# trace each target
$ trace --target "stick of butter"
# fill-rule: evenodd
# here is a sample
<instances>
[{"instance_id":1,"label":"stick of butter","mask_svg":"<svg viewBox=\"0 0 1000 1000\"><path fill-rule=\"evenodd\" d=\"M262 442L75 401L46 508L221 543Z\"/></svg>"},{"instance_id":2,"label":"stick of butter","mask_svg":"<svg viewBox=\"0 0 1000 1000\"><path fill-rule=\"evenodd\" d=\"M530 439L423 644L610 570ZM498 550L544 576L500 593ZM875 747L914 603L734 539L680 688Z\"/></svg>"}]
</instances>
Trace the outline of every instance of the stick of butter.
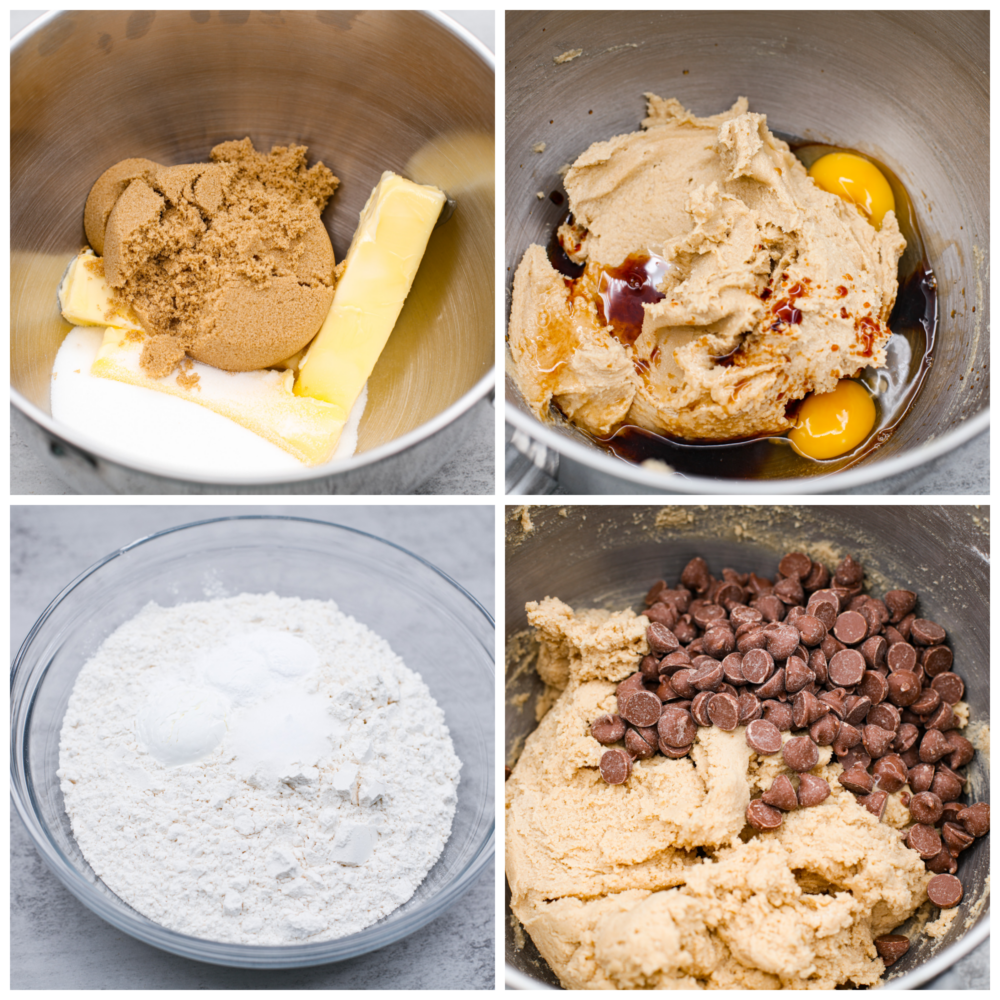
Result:
<instances>
[{"instance_id":1,"label":"stick of butter","mask_svg":"<svg viewBox=\"0 0 1000 1000\"><path fill-rule=\"evenodd\" d=\"M298 396L311 397L339 405L345 412L349 412L370 375L397 320L446 198L437 187L419 185L389 171L384 172L362 211L358 227L344 261L344 272L338 283L327 318L301 364L294 390Z\"/></svg>"},{"instance_id":2,"label":"stick of butter","mask_svg":"<svg viewBox=\"0 0 1000 1000\"><path fill-rule=\"evenodd\" d=\"M293 394L294 372L268 370L229 372L196 362L180 381L188 382L185 388L174 375L154 379L145 374L140 365L144 333L110 327L105 332L103 343L91 368L91 374L173 395L201 405L234 421L285 450L307 465L318 465L330 459L349 416L339 405L310 398L301 398Z\"/></svg>"},{"instance_id":3,"label":"stick of butter","mask_svg":"<svg viewBox=\"0 0 1000 1000\"><path fill-rule=\"evenodd\" d=\"M64 277L59 289L59 300L62 313L67 322L77 326L111 326L130 329L141 329L141 325L130 308L122 304L115 304L104 274L103 260L87 249L74 258Z\"/></svg>"}]
</instances>

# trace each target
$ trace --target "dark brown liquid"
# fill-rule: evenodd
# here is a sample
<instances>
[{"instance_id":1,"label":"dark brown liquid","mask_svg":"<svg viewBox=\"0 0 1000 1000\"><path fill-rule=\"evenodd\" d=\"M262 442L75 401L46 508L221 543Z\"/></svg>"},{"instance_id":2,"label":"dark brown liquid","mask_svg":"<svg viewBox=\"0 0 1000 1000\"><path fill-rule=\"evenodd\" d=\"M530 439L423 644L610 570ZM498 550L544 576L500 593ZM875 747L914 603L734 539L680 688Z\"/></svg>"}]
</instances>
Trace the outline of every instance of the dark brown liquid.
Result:
<instances>
[{"instance_id":1,"label":"dark brown liquid","mask_svg":"<svg viewBox=\"0 0 1000 1000\"><path fill-rule=\"evenodd\" d=\"M661 301L665 296L657 288L671 267L663 258L653 254L632 254L618 267L602 266L598 289L598 311L603 324L611 327L614 334L623 344L632 345L640 334L645 313L644 304Z\"/></svg>"},{"instance_id":2,"label":"dark brown liquid","mask_svg":"<svg viewBox=\"0 0 1000 1000\"><path fill-rule=\"evenodd\" d=\"M868 440L851 454L820 463L800 456L783 435L719 442L674 440L631 425L623 425L606 438L590 438L598 445L621 459L638 464L650 458L664 461L680 475L733 479L790 478L832 473L849 467L886 442L917 399L931 365L938 318L936 285L909 197L895 173L871 157L867 157L883 172L894 194L897 220L907 245L899 266L899 289L888 324L893 333L886 348L887 362L883 369L866 368L858 378L874 393L877 413L875 427ZM855 152L842 147L806 142L778 133L807 169L818 157L836 151ZM584 268L573 264L562 250L554 231L547 250L550 261L558 271L575 280ZM797 323L802 316L792 300L777 305L774 311L784 322ZM802 401L793 401L786 411L792 417ZM722 358L715 363L726 365L729 359ZM641 329L641 311L637 322Z\"/></svg>"}]
</instances>

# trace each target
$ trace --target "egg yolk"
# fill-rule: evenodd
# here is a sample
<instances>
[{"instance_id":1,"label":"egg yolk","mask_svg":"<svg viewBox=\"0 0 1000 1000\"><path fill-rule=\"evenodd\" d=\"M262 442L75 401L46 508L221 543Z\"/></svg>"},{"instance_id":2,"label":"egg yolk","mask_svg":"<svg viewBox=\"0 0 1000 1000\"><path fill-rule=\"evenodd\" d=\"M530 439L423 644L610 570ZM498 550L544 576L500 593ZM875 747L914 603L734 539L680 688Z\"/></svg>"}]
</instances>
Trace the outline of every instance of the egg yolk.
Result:
<instances>
[{"instance_id":1,"label":"egg yolk","mask_svg":"<svg viewBox=\"0 0 1000 1000\"><path fill-rule=\"evenodd\" d=\"M811 395L805 399L800 409L796 426L788 432L788 437L798 452L811 459L822 460L838 457L852 450L867 438L875 423L876 411L873 399L860 383L850 380L841 380L832 392Z\"/></svg>"},{"instance_id":2,"label":"egg yolk","mask_svg":"<svg viewBox=\"0 0 1000 1000\"><path fill-rule=\"evenodd\" d=\"M869 161L855 154L838 152L828 154L816 160L807 171L820 188L855 204L876 229L880 229L884 215L895 208L894 199L890 186L883 174Z\"/></svg>"}]
</instances>

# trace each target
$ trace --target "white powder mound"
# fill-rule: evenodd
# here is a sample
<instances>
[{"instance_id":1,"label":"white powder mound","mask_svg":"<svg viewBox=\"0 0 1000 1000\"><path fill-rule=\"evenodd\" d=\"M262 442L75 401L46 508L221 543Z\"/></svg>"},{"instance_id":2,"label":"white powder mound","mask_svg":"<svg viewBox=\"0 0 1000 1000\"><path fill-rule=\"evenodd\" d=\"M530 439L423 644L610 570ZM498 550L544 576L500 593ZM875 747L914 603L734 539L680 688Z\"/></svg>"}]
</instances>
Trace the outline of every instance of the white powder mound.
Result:
<instances>
[{"instance_id":1,"label":"white powder mound","mask_svg":"<svg viewBox=\"0 0 1000 1000\"><path fill-rule=\"evenodd\" d=\"M165 608L152 604L113 633L81 671L70 699L61 732L59 777L72 829L85 858L110 889L136 910L169 929L207 939L269 946L340 938L373 924L410 898L441 854L453 822L460 765L441 711L418 674L408 669L383 639L327 602L246 594L237 597Z\"/></svg>"}]
</instances>

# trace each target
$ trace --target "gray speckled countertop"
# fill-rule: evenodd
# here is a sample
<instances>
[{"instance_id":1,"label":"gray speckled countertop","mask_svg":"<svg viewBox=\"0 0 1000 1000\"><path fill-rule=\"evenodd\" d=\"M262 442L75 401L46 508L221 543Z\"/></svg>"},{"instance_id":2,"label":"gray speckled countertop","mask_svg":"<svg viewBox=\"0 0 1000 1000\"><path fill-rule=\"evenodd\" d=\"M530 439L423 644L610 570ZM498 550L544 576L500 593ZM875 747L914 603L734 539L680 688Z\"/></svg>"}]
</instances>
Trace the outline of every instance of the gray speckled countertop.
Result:
<instances>
[{"instance_id":1,"label":"gray speckled countertop","mask_svg":"<svg viewBox=\"0 0 1000 1000\"><path fill-rule=\"evenodd\" d=\"M495 873L492 865L452 908L413 935L383 949L344 962L298 970L260 971L218 967L167 954L128 936L90 912L67 891L41 860L17 815L11 811L11 989L492 989L495 982ZM494 510L492 506L238 506L13 506L11 512L11 656L52 597L77 574L110 551L151 532L208 517L237 513L290 514L332 521L365 530L399 544L434 563L469 590L488 610L494 607Z\"/></svg>"},{"instance_id":2,"label":"gray speckled countertop","mask_svg":"<svg viewBox=\"0 0 1000 1000\"><path fill-rule=\"evenodd\" d=\"M478 495L495 493L495 407L489 399L479 400L472 409L463 441L447 464L415 491L419 495ZM13 426L10 435L10 491L12 495L76 495L76 491L65 484L35 452L21 434ZM495 52L495 11L446 11L451 16ZM12 11L10 25L11 37L24 28L44 11Z\"/></svg>"}]
</instances>

